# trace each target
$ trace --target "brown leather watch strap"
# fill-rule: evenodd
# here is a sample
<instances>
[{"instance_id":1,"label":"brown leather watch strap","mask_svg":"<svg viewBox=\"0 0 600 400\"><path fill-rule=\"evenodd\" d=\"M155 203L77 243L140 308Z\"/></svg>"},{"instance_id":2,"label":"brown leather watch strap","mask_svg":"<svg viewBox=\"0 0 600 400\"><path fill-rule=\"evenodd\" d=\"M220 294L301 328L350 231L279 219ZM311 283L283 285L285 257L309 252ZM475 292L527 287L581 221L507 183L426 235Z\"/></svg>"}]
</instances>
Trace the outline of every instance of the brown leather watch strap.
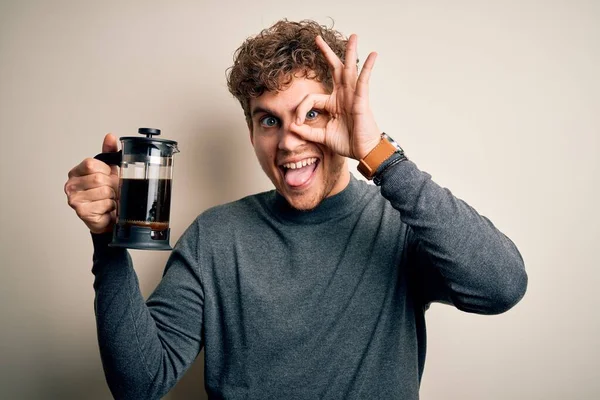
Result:
<instances>
[{"instance_id":1,"label":"brown leather watch strap","mask_svg":"<svg viewBox=\"0 0 600 400\"><path fill-rule=\"evenodd\" d=\"M366 179L372 179L379 166L391 156L398 149L391 143L382 137L377 146L367 154L364 158L360 160L357 169Z\"/></svg>"}]
</instances>

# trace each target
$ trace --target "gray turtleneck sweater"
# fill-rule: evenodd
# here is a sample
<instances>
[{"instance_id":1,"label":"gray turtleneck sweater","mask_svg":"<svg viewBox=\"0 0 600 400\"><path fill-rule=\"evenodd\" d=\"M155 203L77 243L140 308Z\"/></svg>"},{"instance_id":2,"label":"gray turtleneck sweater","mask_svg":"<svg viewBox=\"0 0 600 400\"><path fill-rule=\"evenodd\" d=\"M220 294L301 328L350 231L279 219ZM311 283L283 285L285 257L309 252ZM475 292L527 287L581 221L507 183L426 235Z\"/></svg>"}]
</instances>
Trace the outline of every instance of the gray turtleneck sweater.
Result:
<instances>
[{"instance_id":1,"label":"gray turtleneck sweater","mask_svg":"<svg viewBox=\"0 0 600 400\"><path fill-rule=\"evenodd\" d=\"M411 161L404 161L384 171L381 189L352 178L347 188L308 213L294 210L274 191L258 194L208 210L199 216L180 238L167 263L162 281L148 300L144 302L127 250L107 247L111 235L93 235L94 245L95 305L99 345L108 384L115 398L140 399L160 398L177 382L204 346L205 352L205 385L211 399L417 399L426 353L425 312L431 302L445 302L470 313L495 314L508 310L523 297L527 284L523 261L515 245L490 222L448 190L437 185Z\"/></svg>"}]
</instances>

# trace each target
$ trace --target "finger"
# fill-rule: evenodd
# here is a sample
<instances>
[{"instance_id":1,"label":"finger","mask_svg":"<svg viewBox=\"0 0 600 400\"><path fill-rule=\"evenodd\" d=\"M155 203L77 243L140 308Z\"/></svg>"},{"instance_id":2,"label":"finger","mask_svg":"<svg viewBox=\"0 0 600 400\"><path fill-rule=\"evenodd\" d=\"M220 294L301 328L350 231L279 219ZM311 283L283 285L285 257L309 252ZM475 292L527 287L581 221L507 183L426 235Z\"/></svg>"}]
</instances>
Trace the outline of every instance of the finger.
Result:
<instances>
[{"instance_id":1,"label":"finger","mask_svg":"<svg viewBox=\"0 0 600 400\"><path fill-rule=\"evenodd\" d=\"M78 192L96 188L104 186L108 186L115 190L118 186L118 181L112 176L107 175L104 173L97 173L88 175L75 177L69 179L65 185L65 193L68 195Z\"/></svg>"},{"instance_id":2,"label":"finger","mask_svg":"<svg viewBox=\"0 0 600 400\"><path fill-rule=\"evenodd\" d=\"M100 234L102 233L111 232L113 224L116 222L116 218L114 212L110 212L112 213L108 213L98 216L94 222L86 223L86 224L92 233Z\"/></svg>"},{"instance_id":3,"label":"finger","mask_svg":"<svg viewBox=\"0 0 600 400\"><path fill-rule=\"evenodd\" d=\"M321 52L332 70L332 74L334 85L342 85L342 77L343 63L321 36L316 36L316 43Z\"/></svg>"},{"instance_id":4,"label":"finger","mask_svg":"<svg viewBox=\"0 0 600 400\"><path fill-rule=\"evenodd\" d=\"M325 144L325 128L320 128L312 127L308 125L298 125L294 123L290 123L290 130L304 139L308 141L314 142L316 143Z\"/></svg>"},{"instance_id":5,"label":"finger","mask_svg":"<svg viewBox=\"0 0 600 400\"><path fill-rule=\"evenodd\" d=\"M325 110L327 103L330 98L330 95L324 94L308 94L296 108L296 124L300 125L304 124L307 113L311 110L316 108L317 109Z\"/></svg>"},{"instance_id":6,"label":"finger","mask_svg":"<svg viewBox=\"0 0 600 400\"><path fill-rule=\"evenodd\" d=\"M83 220L86 223L97 223L104 214L109 214L116 209L116 202L112 199L105 199L92 202L87 202L74 204L73 208L74 208L79 218Z\"/></svg>"},{"instance_id":7,"label":"finger","mask_svg":"<svg viewBox=\"0 0 600 400\"><path fill-rule=\"evenodd\" d=\"M357 70L357 35L353 34L349 37L346 46L346 52L343 72L343 85L354 89L356 84Z\"/></svg>"},{"instance_id":8,"label":"finger","mask_svg":"<svg viewBox=\"0 0 600 400\"><path fill-rule=\"evenodd\" d=\"M365 62L358 78L357 85L355 93L359 97L367 98L369 90L369 82L372 70L374 66L377 56L377 52L370 53Z\"/></svg>"},{"instance_id":9,"label":"finger","mask_svg":"<svg viewBox=\"0 0 600 400\"><path fill-rule=\"evenodd\" d=\"M102 146L102 152L117 152L118 150L118 142L117 138L113 134L109 133L105 135Z\"/></svg>"},{"instance_id":10,"label":"finger","mask_svg":"<svg viewBox=\"0 0 600 400\"><path fill-rule=\"evenodd\" d=\"M112 225L116 220L116 203L111 200L104 200L91 203L85 203L80 207L76 211L79 217L89 228L94 233L99 233L111 231Z\"/></svg>"},{"instance_id":11,"label":"finger","mask_svg":"<svg viewBox=\"0 0 600 400\"><path fill-rule=\"evenodd\" d=\"M109 176L112 172L112 168L105 163L99 160L92 158L87 158L68 172L68 178L83 176L97 173L101 173Z\"/></svg>"},{"instance_id":12,"label":"finger","mask_svg":"<svg viewBox=\"0 0 600 400\"><path fill-rule=\"evenodd\" d=\"M80 203L88 203L108 199L116 199L116 193L112 187L108 186L99 187L83 191L76 192L69 196L69 205L73 206Z\"/></svg>"}]
</instances>

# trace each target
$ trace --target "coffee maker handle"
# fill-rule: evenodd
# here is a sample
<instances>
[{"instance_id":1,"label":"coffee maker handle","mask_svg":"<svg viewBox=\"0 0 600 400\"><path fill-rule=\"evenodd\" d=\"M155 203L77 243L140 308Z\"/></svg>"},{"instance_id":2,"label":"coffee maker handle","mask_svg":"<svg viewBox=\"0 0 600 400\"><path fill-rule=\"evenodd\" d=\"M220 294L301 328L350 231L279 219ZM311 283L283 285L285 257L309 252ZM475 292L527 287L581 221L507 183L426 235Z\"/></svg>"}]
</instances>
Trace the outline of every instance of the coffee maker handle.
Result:
<instances>
[{"instance_id":1,"label":"coffee maker handle","mask_svg":"<svg viewBox=\"0 0 600 400\"><path fill-rule=\"evenodd\" d=\"M109 165L120 165L120 164L122 160L122 152L121 150L117 152L110 152L97 154L94 158L99 160Z\"/></svg>"}]
</instances>

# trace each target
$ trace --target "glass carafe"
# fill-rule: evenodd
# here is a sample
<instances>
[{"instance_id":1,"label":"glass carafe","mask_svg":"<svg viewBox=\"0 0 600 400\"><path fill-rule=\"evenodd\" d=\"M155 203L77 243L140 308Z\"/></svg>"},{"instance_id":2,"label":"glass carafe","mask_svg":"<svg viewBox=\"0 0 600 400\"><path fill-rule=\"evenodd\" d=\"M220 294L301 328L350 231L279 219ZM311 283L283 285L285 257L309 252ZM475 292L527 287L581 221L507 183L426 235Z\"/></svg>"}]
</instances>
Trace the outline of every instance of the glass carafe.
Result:
<instances>
[{"instance_id":1,"label":"glass carafe","mask_svg":"<svg viewBox=\"0 0 600 400\"><path fill-rule=\"evenodd\" d=\"M137 249L168 250L172 249L169 243L170 230L169 225L173 171L173 154L178 153L177 143L171 140L159 139L153 136L161 135L159 129L141 128L137 131L146 137L120 137L122 148L121 152L97 154L96 158L109 164L119 166L119 187L117 197L117 220L114 230L111 246Z\"/></svg>"}]
</instances>

